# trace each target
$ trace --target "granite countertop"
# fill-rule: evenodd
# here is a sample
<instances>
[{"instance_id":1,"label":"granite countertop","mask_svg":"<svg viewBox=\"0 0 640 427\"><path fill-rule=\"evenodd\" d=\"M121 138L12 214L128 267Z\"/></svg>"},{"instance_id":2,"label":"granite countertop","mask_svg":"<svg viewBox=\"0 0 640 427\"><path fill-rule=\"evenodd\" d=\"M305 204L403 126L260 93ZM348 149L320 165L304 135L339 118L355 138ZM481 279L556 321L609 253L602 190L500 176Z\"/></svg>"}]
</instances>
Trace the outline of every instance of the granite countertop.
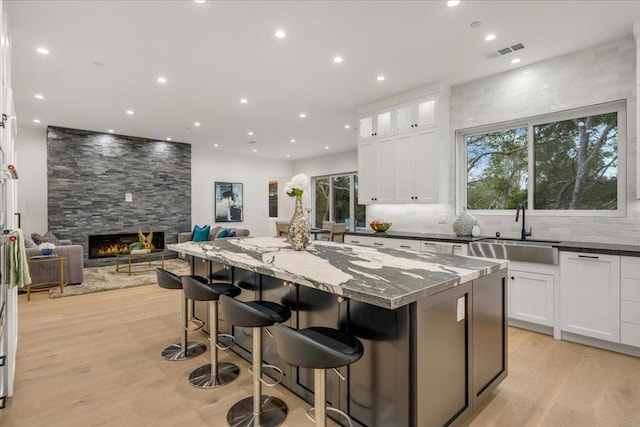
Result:
<instances>
[{"instance_id":1,"label":"granite countertop","mask_svg":"<svg viewBox=\"0 0 640 427\"><path fill-rule=\"evenodd\" d=\"M293 251L286 239L273 237L257 237L205 242L189 242L166 245L169 250L230 265L357 300L386 308L394 309L442 291L508 267L508 261L411 251L399 249L381 249L362 246L320 241L311 242L306 251Z\"/></svg>"},{"instance_id":2,"label":"granite countertop","mask_svg":"<svg viewBox=\"0 0 640 427\"><path fill-rule=\"evenodd\" d=\"M375 232L372 230L366 230L362 231L345 231L346 235L371 237L382 238L400 238L410 240L426 240L457 243L466 243L487 238L486 236L480 237L464 236L460 236L443 234L408 232L395 231Z\"/></svg>"},{"instance_id":3,"label":"granite countertop","mask_svg":"<svg viewBox=\"0 0 640 427\"><path fill-rule=\"evenodd\" d=\"M640 245L631 245L585 242L561 241L552 245L562 251L585 252L604 254L630 256L640 257ZM408 232L394 232L392 231L382 232L366 231L344 232L348 235L382 238L398 238L410 240L425 240L460 243L467 243L494 238L488 236L468 237L451 235Z\"/></svg>"}]
</instances>

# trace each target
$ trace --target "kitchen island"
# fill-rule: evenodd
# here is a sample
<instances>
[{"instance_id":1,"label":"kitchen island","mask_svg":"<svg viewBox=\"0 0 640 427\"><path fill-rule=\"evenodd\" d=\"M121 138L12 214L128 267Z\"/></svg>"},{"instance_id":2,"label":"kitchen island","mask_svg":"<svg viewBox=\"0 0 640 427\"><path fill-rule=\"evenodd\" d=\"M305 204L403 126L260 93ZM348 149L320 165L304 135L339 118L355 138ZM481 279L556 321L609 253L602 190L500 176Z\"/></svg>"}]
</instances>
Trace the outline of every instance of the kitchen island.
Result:
<instances>
[{"instance_id":1,"label":"kitchen island","mask_svg":"<svg viewBox=\"0 0 640 427\"><path fill-rule=\"evenodd\" d=\"M283 238L261 237L209 242L170 244L167 249L191 256L193 273L217 280L231 281L242 288L241 300L263 299L287 305L293 313L288 325L295 328L322 326L338 328L359 337L366 350L361 360L340 370L344 380L330 372L326 378L329 404L345 411L361 426L433 426L462 423L469 419L475 409L507 375L506 310L506 261L390 249L381 249L328 242L314 242L305 251L295 252ZM285 373L284 385L307 401L312 402L313 378L311 370L291 367L279 359L273 340L265 331L265 362L279 366ZM220 317L220 332L232 333L236 338L235 352L248 359L251 346L250 329L231 327ZM196 305L196 316L207 323L206 311Z\"/></svg>"}]
</instances>

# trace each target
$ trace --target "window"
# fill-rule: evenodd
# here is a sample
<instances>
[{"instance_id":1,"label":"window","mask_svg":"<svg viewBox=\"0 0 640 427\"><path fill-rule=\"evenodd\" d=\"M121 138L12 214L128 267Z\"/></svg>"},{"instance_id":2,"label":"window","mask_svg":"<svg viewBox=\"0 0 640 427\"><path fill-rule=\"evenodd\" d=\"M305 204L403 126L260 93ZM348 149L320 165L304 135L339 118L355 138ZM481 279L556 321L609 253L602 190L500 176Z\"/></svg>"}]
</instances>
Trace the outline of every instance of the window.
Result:
<instances>
[{"instance_id":1,"label":"window","mask_svg":"<svg viewBox=\"0 0 640 427\"><path fill-rule=\"evenodd\" d=\"M580 211L590 215L602 215L623 214L625 201L624 184L624 135L626 114L623 102L619 102L534 118L510 125L472 130L462 133L465 171L465 186L462 190L462 202L471 210L512 210L522 203L531 210L559 214L563 211L572 211L572 216Z\"/></svg>"},{"instance_id":2,"label":"window","mask_svg":"<svg viewBox=\"0 0 640 427\"><path fill-rule=\"evenodd\" d=\"M343 174L313 178L313 215L315 227L322 227L322 221L349 222L348 230L352 228L352 219L355 218L355 222L354 226L358 227L362 226L366 226L366 206L357 204L357 175L353 173L349 174Z\"/></svg>"},{"instance_id":3,"label":"window","mask_svg":"<svg viewBox=\"0 0 640 427\"><path fill-rule=\"evenodd\" d=\"M268 201L269 199L269 218L278 218L278 185L277 181L270 181L269 184Z\"/></svg>"}]
</instances>

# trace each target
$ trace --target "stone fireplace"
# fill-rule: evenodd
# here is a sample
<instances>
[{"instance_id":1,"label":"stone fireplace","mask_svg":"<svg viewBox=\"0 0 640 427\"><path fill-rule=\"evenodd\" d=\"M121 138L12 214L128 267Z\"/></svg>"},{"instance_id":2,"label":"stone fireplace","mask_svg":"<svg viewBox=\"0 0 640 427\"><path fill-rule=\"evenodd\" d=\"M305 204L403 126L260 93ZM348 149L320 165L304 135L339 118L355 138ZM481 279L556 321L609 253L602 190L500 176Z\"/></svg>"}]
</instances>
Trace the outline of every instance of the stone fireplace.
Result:
<instances>
[{"instance_id":1,"label":"stone fireplace","mask_svg":"<svg viewBox=\"0 0 640 427\"><path fill-rule=\"evenodd\" d=\"M89 259L113 257L116 253L130 250L130 245L139 241L139 237L138 233L114 233L116 234L89 235L88 242L89 251L88 255ZM152 249L165 249L164 238L164 232L153 232L152 245Z\"/></svg>"}]
</instances>

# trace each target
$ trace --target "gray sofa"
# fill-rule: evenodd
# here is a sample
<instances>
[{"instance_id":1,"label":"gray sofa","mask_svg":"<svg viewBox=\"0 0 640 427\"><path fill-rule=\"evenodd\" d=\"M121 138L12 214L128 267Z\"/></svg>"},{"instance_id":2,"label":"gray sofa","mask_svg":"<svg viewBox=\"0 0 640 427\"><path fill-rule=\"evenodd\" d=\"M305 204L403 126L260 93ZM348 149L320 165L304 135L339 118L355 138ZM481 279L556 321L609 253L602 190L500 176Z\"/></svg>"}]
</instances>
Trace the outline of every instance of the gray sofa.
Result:
<instances>
[{"instance_id":1,"label":"gray sofa","mask_svg":"<svg viewBox=\"0 0 640 427\"><path fill-rule=\"evenodd\" d=\"M64 262L64 279L66 284L79 284L83 282L84 262L83 246L79 245L73 245L70 240L60 240L58 245L53 249L54 254L65 257ZM33 283L52 282L59 280L58 263L45 263L29 264L29 272ZM25 246L27 258L42 254L35 243L30 237L25 237Z\"/></svg>"},{"instance_id":2,"label":"gray sofa","mask_svg":"<svg viewBox=\"0 0 640 427\"><path fill-rule=\"evenodd\" d=\"M234 228L223 227L219 226L214 226L216 227L211 227L209 235L209 240L216 240L217 235L222 229L226 228L229 230L237 232L235 237L245 237L250 235L250 231L246 229ZM178 243L183 243L191 240L192 236L192 232L182 232L178 234Z\"/></svg>"}]
</instances>

